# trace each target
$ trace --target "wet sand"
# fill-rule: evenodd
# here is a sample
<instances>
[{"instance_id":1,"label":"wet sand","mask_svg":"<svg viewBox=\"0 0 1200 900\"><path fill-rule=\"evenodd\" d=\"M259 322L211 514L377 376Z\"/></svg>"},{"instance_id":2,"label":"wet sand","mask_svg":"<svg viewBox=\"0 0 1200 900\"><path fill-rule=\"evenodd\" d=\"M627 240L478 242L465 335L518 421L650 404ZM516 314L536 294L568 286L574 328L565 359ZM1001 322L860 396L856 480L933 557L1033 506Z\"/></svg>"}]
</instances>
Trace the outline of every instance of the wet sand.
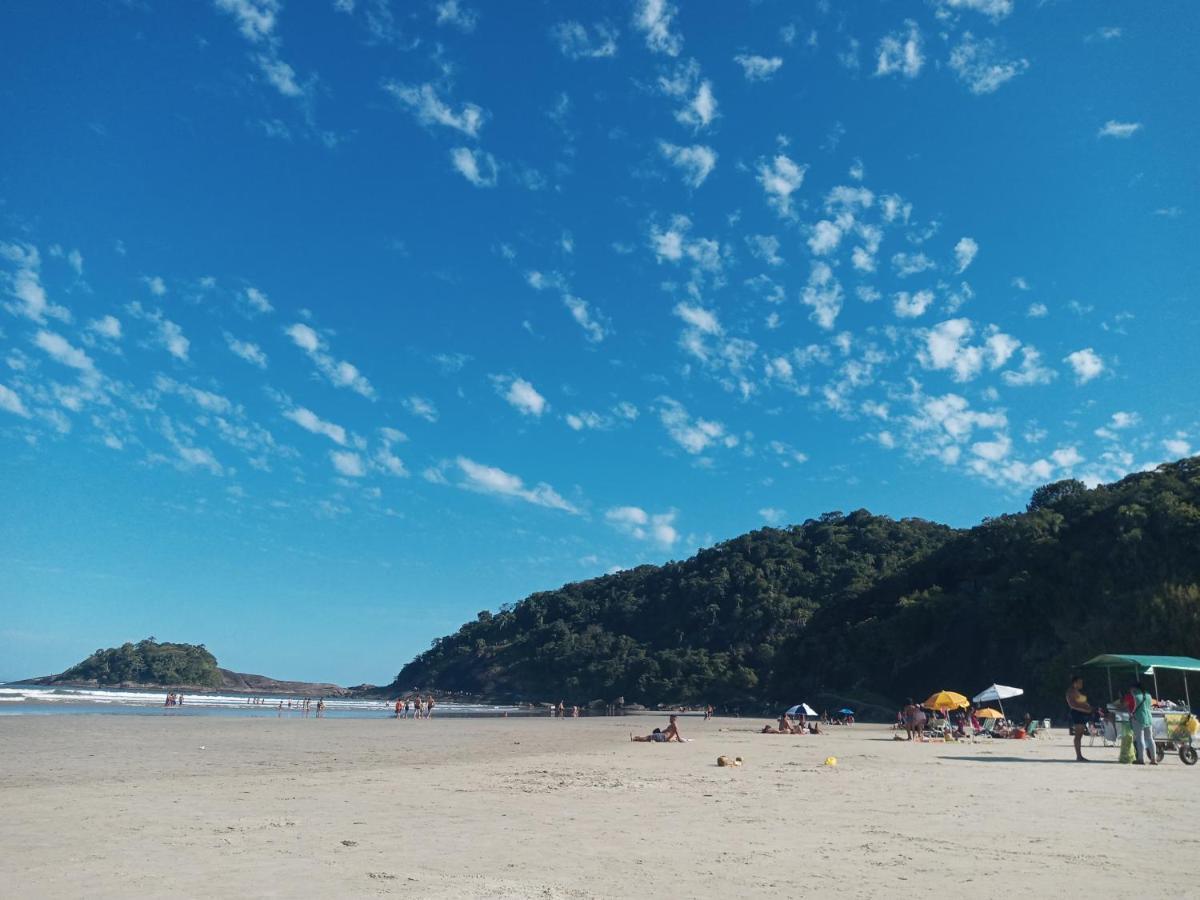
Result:
<instances>
[{"instance_id":1,"label":"wet sand","mask_svg":"<svg viewBox=\"0 0 1200 900\"><path fill-rule=\"evenodd\" d=\"M356 720L57 716L0 718L0 894L16 897L631 897L657 893L701 897L797 896L804 893L861 897L949 890L976 897L1114 895L1197 896L1200 876L1187 874L1200 848L1191 802L1200 787L1200 767L1186 768L1173 756L1162 769L1117 765L1115 749L1087 748L1098 763L1075 765L1066 733L1058 729L1042 740L913 745L893 742L891 729L860 725L805 737L755 735L756 720L682 718L684 745L630 744L629 731L649 732L659 718ZM744 756L741 768L716 768L720 754Z\"/></svg>"}]
</instances>

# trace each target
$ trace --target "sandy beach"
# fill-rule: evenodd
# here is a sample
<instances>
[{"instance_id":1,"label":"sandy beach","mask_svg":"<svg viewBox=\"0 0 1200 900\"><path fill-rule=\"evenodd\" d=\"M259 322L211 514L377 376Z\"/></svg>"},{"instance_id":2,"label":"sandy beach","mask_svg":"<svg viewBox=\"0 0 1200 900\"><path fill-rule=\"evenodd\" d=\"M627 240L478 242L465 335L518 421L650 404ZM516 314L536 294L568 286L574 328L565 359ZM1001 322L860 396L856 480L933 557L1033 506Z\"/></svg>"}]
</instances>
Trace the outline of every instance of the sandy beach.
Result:
<instances>
[{"instance_id":1,"label":"sandy beach","mask_svg":"<svg viewBox=\"0 0 1200 900\"><path fill-rule=\"evenodd\" d=\"M945 888L983 897L1124 892L1143 897L1196 895L1200 881L1182 874L1200 845L1186 798L1196 796L1200 773L1170 756L1162 769L1117 765L1115 750L1092 748L1093 765L1074 764L1066 733L1058 729L1042 740L913 745L893 742L891 730L877 726L834 727L828 737L755 735L753 720L682 718L683 745L631 744L629 731L648 732L660 718L388 720L251 720L146 716L53 716L0 718L0 774L4 812L0 828L0 893L13 897L626 897L653 893L705 897L797 896L804 893L858 897ZM720 753L745 757L741 768L716 768Z\"/></svg>"}]
</instances>

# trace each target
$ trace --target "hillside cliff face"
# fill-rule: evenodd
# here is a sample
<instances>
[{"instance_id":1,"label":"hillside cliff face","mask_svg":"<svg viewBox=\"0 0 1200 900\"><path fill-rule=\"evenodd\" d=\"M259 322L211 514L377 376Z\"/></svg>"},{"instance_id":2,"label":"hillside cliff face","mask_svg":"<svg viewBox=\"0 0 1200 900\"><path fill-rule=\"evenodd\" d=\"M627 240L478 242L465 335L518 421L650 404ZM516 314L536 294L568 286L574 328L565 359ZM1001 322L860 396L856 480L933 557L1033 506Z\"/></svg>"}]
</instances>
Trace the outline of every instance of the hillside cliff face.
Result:
<instances>
[{"instance_id":1,"label":"hillside cliff face","mask_svg":"<svg viewBox=\"0 0 1200 900\"><path fill-rule=\"evenodd\" d=\"M985 521L972 529L958 530L916 519L894 520L865 512L832 513L787 529L762 529L715 546L686 561L639 568L541 593L468 623L403 667L394 688L422 687L528 699L567 698L574 702L620 697L644 703L704 702L742 704L785 702L822 693L901 699L944 687L973 693L994 681L1025 686L1031 709L1057 714L1071 666L1097 653L1112 650L1194 654L1200 651L1200 459L1187 459L1090 490L1073 481L1039 488L1026 512Z\"/></svg>"}]
</instances>

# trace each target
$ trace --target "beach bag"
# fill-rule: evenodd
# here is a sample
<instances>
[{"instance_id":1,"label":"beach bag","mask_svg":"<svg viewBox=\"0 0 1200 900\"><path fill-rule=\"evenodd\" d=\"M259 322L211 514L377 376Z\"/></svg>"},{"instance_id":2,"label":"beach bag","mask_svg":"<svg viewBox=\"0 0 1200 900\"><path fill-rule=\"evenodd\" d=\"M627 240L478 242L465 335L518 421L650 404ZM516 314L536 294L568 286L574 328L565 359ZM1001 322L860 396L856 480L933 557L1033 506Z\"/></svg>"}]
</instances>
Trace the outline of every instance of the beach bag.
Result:
<instances>
[{"instance_id":1,"label":"beach bag","mask_svg":"<svg viewBox=\"0 0 1200 900\"><path fill-rule=\"evenodd\" d=\"M1118 762L1122 764L1131 764L1134 760L1133 733L1129 723L1123 723L1121 730L1119 755Z\"/></svg>"}]
</instances>

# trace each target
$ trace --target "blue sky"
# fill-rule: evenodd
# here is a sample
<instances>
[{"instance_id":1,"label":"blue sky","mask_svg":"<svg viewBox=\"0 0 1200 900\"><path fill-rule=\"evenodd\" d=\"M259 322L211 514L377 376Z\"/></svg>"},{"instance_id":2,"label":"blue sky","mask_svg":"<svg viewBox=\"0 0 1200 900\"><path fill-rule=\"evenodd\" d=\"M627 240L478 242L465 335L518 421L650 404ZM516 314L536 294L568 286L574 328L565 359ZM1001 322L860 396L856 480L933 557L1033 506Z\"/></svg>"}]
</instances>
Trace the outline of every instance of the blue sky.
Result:
<instances>
[{"instance_id":1,"label":"blue sky","mask_svg":"<svg viewBox=\"0 0 1200 900\"><path fill-rule=\"evenodd\" d=\"M480 610L617 568L675 558L750 529L855 508L964 525L1023 506L1032 487L1067 476L1100 483L1190 453L1200 442L1195 402L1200 128L1194 6L1004 0L856 3L531 3L237 0L149 3L17 4L0 19L0 526L0 679L58 670L96 647L143 637L206 642L227 666L285 677L386 682L412 655Z\"/></svg>"}]
</instances>

